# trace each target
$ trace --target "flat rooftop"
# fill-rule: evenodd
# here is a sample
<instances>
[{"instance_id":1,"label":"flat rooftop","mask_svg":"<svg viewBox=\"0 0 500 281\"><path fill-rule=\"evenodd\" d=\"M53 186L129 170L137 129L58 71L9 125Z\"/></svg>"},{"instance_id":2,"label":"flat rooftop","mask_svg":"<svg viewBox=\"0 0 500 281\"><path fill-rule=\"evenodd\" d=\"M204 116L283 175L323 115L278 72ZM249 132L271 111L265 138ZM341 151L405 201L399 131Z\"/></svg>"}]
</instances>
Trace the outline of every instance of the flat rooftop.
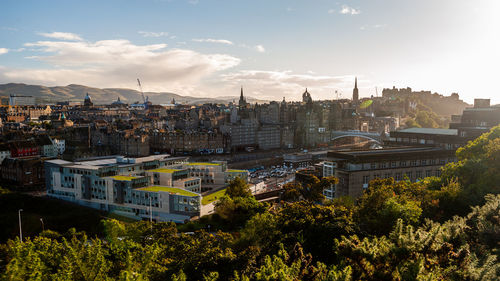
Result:
<instances>
[{"instance_id":1,"label":"flat rooftop","mask_svg":"<svg viewBox=\"0 0 500 281\"><path fill-rule=\"evenodd\" d=\"M414 128L409 128L396 131L396 132L405 133L425 134L442 135L450 135L454 136L458 135L458 130L456 129L451 129L431 128L422 128L412 127Z\"/></svg>"},{"instance_id":2,"label":"flat rooftop","mask_svg":"<svg viewBox=\"0 0 500 281\"><path fill-rule=\"evenodd\" d=\"M123 156L109 156L97 157L75 161L74 162L62 160L61 159L47 160L47 162L67 167L85 169L91 169L95 170L101 167L112 166L126 167L127 166L158 160L184 160L188 157L172 157L168 154L162 154L160 155L153 155L145 157L132 158L128 158Z\"/></svg>"},{"instance_id":3,"label":"flat rooftop","mask_svg":"<svg viewBox=\"0 0 500 281\"><path fill-rule=\"evenodd\" d=\"M219 163L203 162L191 162L193 163L189 163L186 165L193 166L219 166L223 164Z\"/></svg>"},{"instance_id":4,"label":"flat rooftop","mask_svg":"<svg viewBox=\"0 0 500 281\"><path fill-rule=\"evenodd\" d=\"M228 172L238 172L243 173L244 172L248 172L248 170L233 169L229 169L225 171Z\"/></svg>"},{"instance_id":5,"label":"flat rooftop","mask_svg":"<svg viewBox=\"0 0 500 281\"><path fill-rule=\"evenodd\" d=\"M445 150L439 147L399 147L395 148L390 148L367 150L334 151L328 152L326 159L331 161L340 160L380 160L384 159L389 160L396 160L406 158L422 158L426 155L430 155L434 156L443 155L450 157L455 155L455 152L452 150Z\"/></svg>"},{"instance_id":6,"label":"flat rooftop","mask_svg":"<svg viewBox=\"0 0 500 281\"><path fill-rule=\"evenodd\" d=\"M121 175L117 175L115 176L111 176L109 177L119 181L132 181L133 179L142 178L139 176L129 176Z\"/></svg>"},{"instance_id":7,"label":"flat rooftop","mask_svg":"<svg viewBox=\"0 0 500 281\"><path fill-rule=\"evenodd\" d=\"M180 171L182 171L182 169L176 169L160 168L156 168L158 169L147 170L147 172L151 172L164 173L170 173L168 174Z\"/></svg>"},{"instance_id":8,"label":"flat rooftop","mask_svg":"<svg viewBox=\"0 0 500 281\"><path fill-rule=\"evenodd\" d=\"M182 189L178 188L161 186L151 186L147 187L139 188L136 190L155 192L167 192L173 194L181 195L184 196L195 197L200 196L199 194Z\"/></svg>"}]
</instances>

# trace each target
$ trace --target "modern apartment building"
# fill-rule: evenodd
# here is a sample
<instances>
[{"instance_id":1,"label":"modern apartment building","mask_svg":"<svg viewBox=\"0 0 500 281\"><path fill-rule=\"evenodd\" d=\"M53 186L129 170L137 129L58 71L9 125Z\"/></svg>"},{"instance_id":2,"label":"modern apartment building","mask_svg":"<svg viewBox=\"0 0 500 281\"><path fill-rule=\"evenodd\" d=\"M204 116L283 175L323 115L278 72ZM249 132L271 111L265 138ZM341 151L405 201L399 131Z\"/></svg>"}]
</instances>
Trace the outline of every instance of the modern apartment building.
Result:
<instances>
[{"instance_id":1,"label":"modern apartment building","mask_svg":"<svg viewBox=\"0 0 500 281\"><path fill-rule=\"evenodd\" d=\"M149 157L131 158L126 158L122 156L103 157L73 162L58 159L45 161L45 172L47 191L49 196L73 202L90 207L115 213L138 220L151 218L156 221L166 221L183 222L191 217L200 215L202 184L210 184L212 180L216 183L227 184L226 179L233 178L236 174L246 180L249 172L245 170L227 170L226 162L208 163L189 163L187 157L169 157L169 155L154 155Z\"/></svg>"},{"instance_id":2,"label":"modern apartment building","mask_svg":"<svg viewBox=\"0 0 500 281\"><path fill-rule=\"evenodd\" d=\"M156 169L174 167L187 163L187 157L177 157L173 158L166 155L155 155L141 158L107 157L98 158L82 161L72 162L58 159L45 161L45 167L47 192L49 196L73 202L90 207L115 213L136 219L147 219L151 217L157 221L167 221L182 222L189 218L200 214L201 195L197 193L171 185L165 186L159 184L155 185L147 171Z\"/></svg>"},{"instance_id":3,"label":"modern apartment building","mask_svg":"<svg viewBox=\"0 0 500 281\"><path fill-rule=\"evenodd\" d=\"M441 172L440 168L447 163L456 161L455 150L449 150L437 147L400 147L398 148L392 148L373 150L356 150L344 152L328 152L328 153L323 165L323 176L334 176L339 179L339 183L329 189L324 189L324 195L329 199L342 196L347 196L358 197L362 195L364 189L368 188L370 180L377 178L393 178L397 181L408 179L414 182L426 177L436 176L440 176Z\"/></svg>"}]
</instances>

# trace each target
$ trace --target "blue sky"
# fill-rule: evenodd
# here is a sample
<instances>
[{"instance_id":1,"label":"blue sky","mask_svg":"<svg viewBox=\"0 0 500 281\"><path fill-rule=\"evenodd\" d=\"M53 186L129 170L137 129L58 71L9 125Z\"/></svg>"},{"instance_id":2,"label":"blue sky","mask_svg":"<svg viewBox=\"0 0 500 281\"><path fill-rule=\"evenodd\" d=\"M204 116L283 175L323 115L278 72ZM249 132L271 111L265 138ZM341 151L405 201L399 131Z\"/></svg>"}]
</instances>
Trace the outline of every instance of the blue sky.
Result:
<instances>
[{"instance_id":1,"label":"blue sky","mask_svg":"<svg viewBox=\"0 0 500 281\"><path fill-rule=\"evenodd\" d=\"M242 84L247 94L258 98L298 100L307 86L314 99L332 99L336 90L344 97L350 97L354 77L358 76L361 96L374 95L376 86L380 92L383 87L411 87L416 90L430 90L449 95L456 91L467 101L471 102L474 97L492 98L495 103L500 103L500 95L495 87L500 59L500 21L496 15L500 12L500 1L434 0L404 1L400 0L332 1L323 0L295 1L265 0L242 1L180 0L18 1L3 0L1 4L0 29L0 83L19 82L47 85L83 84L88 86L136 88L135 78L140 77L145 91L172 91L183 95L206 96L237 95Z\"/></svg>"}]
</instances>

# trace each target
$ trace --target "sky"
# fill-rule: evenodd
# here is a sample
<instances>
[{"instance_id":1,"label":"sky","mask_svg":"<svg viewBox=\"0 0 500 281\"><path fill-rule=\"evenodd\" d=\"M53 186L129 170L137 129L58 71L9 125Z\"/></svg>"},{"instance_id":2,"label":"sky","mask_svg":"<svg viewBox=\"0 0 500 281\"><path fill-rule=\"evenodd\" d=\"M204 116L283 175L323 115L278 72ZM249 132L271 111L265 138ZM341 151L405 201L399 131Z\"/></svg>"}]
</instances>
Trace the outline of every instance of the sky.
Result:
<instances>
[{"instance_id":1,"label":"sky","mask_svg":"<svg viewBox=\"0 0 500 281\"><path fill-rule=\"evenodd\" d=\"M383 88L391 87L428 90L446 95L456 92L470 104L474 98L491 98L493 103L500 103L500 91L497 85L500 59L500 0L347 0L339 1L317 0L134 0L38 1L2 0L0 6L0 83L16 82L50 86L78 84L102 88L138 88L136 79L140 77L144 91L162 91L201 97L237 96L242 86L246 95L266 100L299 100L306 87L314 99L350 98L356 76L361 98L382 93Z\"/></svg>"}]
</instances>

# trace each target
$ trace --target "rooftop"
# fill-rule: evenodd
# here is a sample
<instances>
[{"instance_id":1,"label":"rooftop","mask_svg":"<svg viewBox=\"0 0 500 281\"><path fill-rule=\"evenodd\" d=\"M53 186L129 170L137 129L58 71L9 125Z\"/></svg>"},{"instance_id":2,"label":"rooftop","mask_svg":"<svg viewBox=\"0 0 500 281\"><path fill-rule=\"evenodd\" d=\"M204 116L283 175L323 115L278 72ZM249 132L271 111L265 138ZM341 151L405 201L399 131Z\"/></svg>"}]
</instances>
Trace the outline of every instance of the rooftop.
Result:
<instances>
[{"instance_id":1,"label":"rooftop","mask_svg":"<svg viewBox=\"0 0 500 281\"><path fill-rule=\"evenodd\" d=\"M427 134L444 135L457 135L459 130L455 129L450 129L430 128L421 128L413 127L415 128L410 128L399 130L396 132L407 133Z\"/></svg>"},{"instance_id":2,"label":"rooftop","mask_svg":"<svg viewBox=\"0 0 500 281\"><path fill-rule=\"evenodd\" d=\"M249 172L246 170L232 169L228 169L227 172L243 172L241 173L245 172Z\"/></svg>"},{"instance_id":3,"label":"rooftop","mask_svg":"<svg viewBox=\"0 0 500 281\"><path fill-rule=\"evenodd\" d=\"M138 188L137 190L147 191L154 192L166 192L184 196L188 196L193 197L200 196L199 194L182 189L178 188L161 186L148 186L150 187Z\"/></svg>"},{"instance_id":4,"label":"rooftop","mask_svg":"<svg viewBox=\"0 0 500 281\"><path fill-rule=\"evenodd\" d=\"M188 163L189 166L219 166L222 164L218 163L202 162L191 162L193 163Z\"/></svg>"},{"instance_id":5,"label":"rooftop","mask_svg":"<svg viewBox=\"0 0 500 281\"><path fill-rule=\"evenodd\" d=\"M409 159L426 157L431 155L435 157L451 157L455 155L454 150L447 150L437 147L399 147L397 148L390 148L370 150L361 150L339 151L329 151L326 158L331 161L346 160L381 160L383 159L392 161L394 160L407 158Z\"/></svg>"},{"instance_id":6,"label":"rooftop","mask_svg":"<svg viewBox=\"0 0 500 281\"><path fill-rule=\"evenodd\" d=\"M130 181L134 179L140 178L141 177L131 176L117 175L118 176L113 176L109 177L119 181Z\"/></svg>"},{"instance_id":7,"label":"rooftop","mask_svg":"<svg viewBox=\"0 0 500 281\"><path fill-rule=\"evenodd\" d=\"M124 167L157 160L180 160L184 162L187 161L187 157L172 157L168 154L162 154L160 155L154 155L143 157L133 158L129 158L122 156L109 156L95 157L86 159L78 160L73 162L55 159L56 160L48 160L48 162L59 165L67 166L71 166L72 168L93 169L95 170L102 167L115 166Z\"/></svg>"},{"instance_id":8,"label":"rooftop","mask_svg":"<svg viewBox=\"0 0 500 281\"><path fill-rule=\"evenodd\" d=\"M165 173L173 173L179 171L183 171L180 169L174 169L162 168L158 168L156 169L149 170L146 172L150 172Z\"/></svg>"}]
</instances>

